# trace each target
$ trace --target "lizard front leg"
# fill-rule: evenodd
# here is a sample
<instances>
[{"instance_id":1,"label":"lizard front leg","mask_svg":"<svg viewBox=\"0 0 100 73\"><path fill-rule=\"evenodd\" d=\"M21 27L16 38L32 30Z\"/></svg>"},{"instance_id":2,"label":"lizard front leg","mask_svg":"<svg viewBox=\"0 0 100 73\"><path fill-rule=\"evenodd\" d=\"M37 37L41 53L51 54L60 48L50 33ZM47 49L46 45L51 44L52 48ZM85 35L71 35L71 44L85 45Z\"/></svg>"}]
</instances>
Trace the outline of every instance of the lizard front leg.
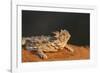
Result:
<instances>
[{"instance_id":1,"label":"lizard front leg","mask_svg":"<svg viewBox=\"0 0 100 73\"><path fill-rule=\"evenodd\" d=\"M69 45L66 45L65 48L67 48L69 51L74 52L74 48L73 50Z\"/></svg>"}]
</instances>

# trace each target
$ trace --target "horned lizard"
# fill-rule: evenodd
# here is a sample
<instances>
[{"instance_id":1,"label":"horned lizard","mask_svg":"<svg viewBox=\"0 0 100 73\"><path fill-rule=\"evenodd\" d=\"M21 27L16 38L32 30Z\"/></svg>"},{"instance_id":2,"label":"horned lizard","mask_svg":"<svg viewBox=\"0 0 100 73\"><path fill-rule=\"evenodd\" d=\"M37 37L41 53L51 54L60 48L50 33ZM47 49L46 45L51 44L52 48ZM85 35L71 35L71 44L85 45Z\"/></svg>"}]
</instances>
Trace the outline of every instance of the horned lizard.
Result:
<instances>
[{"instance_id":1,"label":"horned lizard","mask_svg":"<svg viewBox=\"0 0 100 73\"><path fill-rule=\"evenodd\" d=\"M56 52L65 48L66 48L70 51L73 52L74 51L67 43L69 40L71 36L69 32L68 31L64 29L64 30L53 32L54 36L45 36L43 35L39 36L25 37L22 38L22 45L25 45L25 47L28 51L29 50L37 51L38 56L43 59L45 58L46 60L48 58L46 54L44 53L47 52Z\"/></svg>"}]
</instances>

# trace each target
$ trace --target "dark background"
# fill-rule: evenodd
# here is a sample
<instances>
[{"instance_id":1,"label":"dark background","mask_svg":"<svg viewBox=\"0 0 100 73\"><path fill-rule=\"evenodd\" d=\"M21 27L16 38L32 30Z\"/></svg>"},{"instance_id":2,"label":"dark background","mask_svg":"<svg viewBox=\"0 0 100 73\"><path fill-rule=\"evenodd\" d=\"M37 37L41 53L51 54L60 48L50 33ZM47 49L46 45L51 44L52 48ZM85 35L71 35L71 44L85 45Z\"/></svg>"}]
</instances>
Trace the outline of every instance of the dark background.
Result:
<instances>
[{"instance_id":1,"label":"dark background","mask_svg":"<svg viewBox=\"0 0 100 73\"><path fill-rule=\"evenodd\" d=\"M51 35L51 32L63 29L65 29L69 31L72 37L71 38L69 42L69 43L79 45L89 45L90 43L90 14L88 13L73 13L69 12L71 13L67 12L66 13L62 12L50 12L44 11L46 12L42 11L34 11L22 10L22 36L24 37L29 36L44 35Z\"/></svg>"}]
</instances>

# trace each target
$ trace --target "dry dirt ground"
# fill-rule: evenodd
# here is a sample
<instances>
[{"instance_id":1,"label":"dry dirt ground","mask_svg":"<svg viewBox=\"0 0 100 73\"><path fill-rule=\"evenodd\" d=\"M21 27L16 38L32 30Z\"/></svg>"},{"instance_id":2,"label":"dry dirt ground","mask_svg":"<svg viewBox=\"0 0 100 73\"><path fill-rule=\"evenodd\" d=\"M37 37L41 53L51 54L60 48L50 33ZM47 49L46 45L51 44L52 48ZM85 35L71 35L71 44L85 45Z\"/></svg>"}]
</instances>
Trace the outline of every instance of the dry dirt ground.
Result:
<instances>
[{"instance_id":1,"label":"dry dirt ground","mask_svg":"<svg viewBox=\"0 0 100 73\"><path fill-rule=\"evenodd\" d=\"M39 58L36 54L36 52L30 51L28 51L23 48L22 51L22 62L32 62L45 61L53 61L57 60L55 61L66 60L78 60L85 59L89 59L90 55L90 50L89 52L90 48L85 46L80 46L70 45L74 50L74 52L72 53L65 49L61 50L60 50L57 52L44 53L48 56L48 59L43 59Z\"/></svg>"}]
</instances>

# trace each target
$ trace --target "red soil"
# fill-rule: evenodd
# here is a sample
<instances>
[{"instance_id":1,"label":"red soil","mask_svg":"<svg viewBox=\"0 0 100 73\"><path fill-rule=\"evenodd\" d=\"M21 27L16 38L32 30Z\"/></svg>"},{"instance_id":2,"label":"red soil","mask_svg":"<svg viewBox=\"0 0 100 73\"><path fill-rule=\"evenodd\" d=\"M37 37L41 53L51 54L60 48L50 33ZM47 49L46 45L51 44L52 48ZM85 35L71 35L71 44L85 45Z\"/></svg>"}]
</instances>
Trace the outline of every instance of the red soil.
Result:
<instances>
[{"instance_id":1,"label":"red soil","mask_svg":"<svg viewBox=\"0 0 100 73\"><path fill-rule=\"evenodd\" d=\"M43 59L39 58L36 54L36 52L30 51L28 51L24 49L22 51L22 62L31 62L44 61L52 61L57 60L55 61L60 60L78 60L85 59L89 59L90 55L89 47L85 47L81 46L70 45L74 50L74 52L72 53L65 49L61 50L60 50L57 52L44 53L48 56L48 59Z\"/></svg>"}]
</instances>

